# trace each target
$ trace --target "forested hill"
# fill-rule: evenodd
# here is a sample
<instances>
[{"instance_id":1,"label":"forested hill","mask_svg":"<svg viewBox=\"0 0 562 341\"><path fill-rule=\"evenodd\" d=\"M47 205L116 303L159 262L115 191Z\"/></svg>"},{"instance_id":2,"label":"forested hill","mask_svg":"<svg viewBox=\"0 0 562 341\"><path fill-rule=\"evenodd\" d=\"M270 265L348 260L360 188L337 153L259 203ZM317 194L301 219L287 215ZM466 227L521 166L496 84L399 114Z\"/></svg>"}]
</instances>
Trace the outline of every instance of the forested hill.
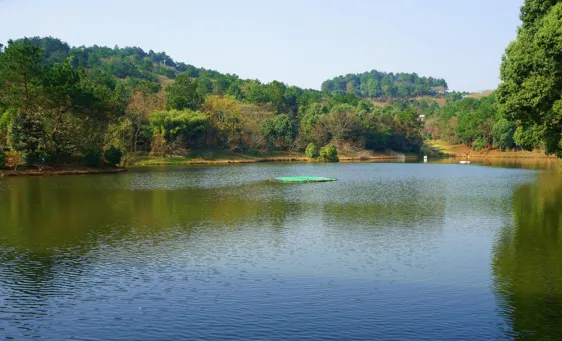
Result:
<instances>
[{"instance_id":1,"label":"forested hill","mask_svg":"<svg viewBox=\"0 0 562 341\"><path fill-rule=\"evenodd\" d=\"M134 87L140 85L154 88L169 85L177 75L184 73L190 77L198 79L198 90L202 93L210 93L222 95L230 95L240 99L246 96L241 92L250 92L251 83L260 83L257 81L240 79L237 75L222 73L175 61L164 52L145 51L138 47L116 47L112 48L94 45L90 46L71 47L60 39L49 37L41 37L28 38L30 42L41 47L44 52L44 63L51 64L63 62L67 57L72 57L72 66L81 67L101 73L110 75L125 81L129 85ZM447 84L445 80L431 77L421 77L414 73L387 73L373 70L360 74L350 74L333 78L324 82L321 87L322 91L333 96L349 94L364 98L398 98L403 99L421 96L431 96L442 95L447 89ZM263 96L257 93L248 95Z\"/></svg>"},{"instance_id":2,"label":"forested hill","mask_svg":"<svg viewBox=\"0 0 562 341\"><path fill-rule=\"evenodd\" d=\"M88 47L84 46L72 47L59 39L51 37L35 37L27 38L29 42L40 47L44 52L44 62L51 65L57 63L63 62L66 58L71 57L72 67L82 67L100 74L105 74L113 76L124 81L131 87L142 85L156 89L160 86L169 85L177 75L184 73L190 77L199 79L198 86L201 93L210 93L236 96L240 94L242 83L246 83L237 76L197 67L180 62L176 62L164 52L145 51L138 47L121 47L116 46L113 48L95 45Z\"/></svg>"},{"instance_id":3,"label":"forested hill","mask_svg":"<svg viewBox=\"0 0 562 341\"><path fill-rule=\"evenodd\" d=\"M339 76L324 82L321 87L322 91L331 94L353 94L365 98L371 98L375 99L382 98L386 99L397 98L403 99L421 96L435 96L444 94L448 87L445 79L438 79L431 77L421 77L414 73L388 73L372 70L372 71L359 74L348 74L344 76Z\"/></svg>"},{"instance_id":4,"label":"forested hill","mask_svg":"<svg viewBox=\"0 0 562 341\"><path fill-rule=\"evenodd\" d=\"M430 115L439 109L438 105L424 101L397 101L391 106L378 106L369 99L363 99L352 93L329 93L287 85L278 81L263 83L196 67L175 61L163 52L146 51L138 47L112 48L96 46L72 47L58 39L49 37L9 40L5 47L0 46L0 167L16 168L21 164L32 166L53 163L57 165L81 156L87 165L98 165L102 159L111 164L118 164L116 155L130 156L140 154L185 156L192 151L219 150L253 154L261 154L276 151L309 151L312 158L327 156L334 146L343 153L369 150L385 151L389 149L402 152L419 153L423 145L420 114Z\"/></svg>"}]
</instances>

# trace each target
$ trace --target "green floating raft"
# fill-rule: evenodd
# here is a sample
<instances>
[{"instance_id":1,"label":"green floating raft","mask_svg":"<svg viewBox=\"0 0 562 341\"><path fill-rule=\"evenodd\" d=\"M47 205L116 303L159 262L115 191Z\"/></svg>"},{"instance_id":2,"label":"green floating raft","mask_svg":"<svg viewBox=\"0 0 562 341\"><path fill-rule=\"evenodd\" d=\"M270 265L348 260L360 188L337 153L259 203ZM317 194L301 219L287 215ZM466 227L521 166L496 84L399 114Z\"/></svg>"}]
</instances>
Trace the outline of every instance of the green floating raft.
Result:
<instances>
[{"instance_id":1,"label":"green floating raft","mask_svg":"<svg viewBox=\"0 0 562 341\"><path fill-rule=\"evenodd\" d=\"M337 179L335 178L323 177L303 176L300 176L296 177L277 177L270 180L270 181L274 182L287 183L301 183L320 182L324 182L337 181Z\"/></svg>"}]
</instances>

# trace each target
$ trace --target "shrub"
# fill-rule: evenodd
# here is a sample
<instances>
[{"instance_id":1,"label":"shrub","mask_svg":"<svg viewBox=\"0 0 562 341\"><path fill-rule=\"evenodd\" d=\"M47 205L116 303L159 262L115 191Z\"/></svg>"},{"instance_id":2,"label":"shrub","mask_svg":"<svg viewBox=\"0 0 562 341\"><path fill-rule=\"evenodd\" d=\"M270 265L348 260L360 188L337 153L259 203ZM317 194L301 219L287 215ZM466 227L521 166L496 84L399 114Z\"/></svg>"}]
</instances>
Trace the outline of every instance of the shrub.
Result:
<instances>
[{"instance_id":1,"label":"shrub","mask_svg":"<svg viewBox=\"0 0 562 341\"><path fill-rule=\"evenodd\" d=\"M84 165L88 167L99 167L101 162L101 152L99 151L90 151L85 154L84 153L83 162L84 160Z\"/></svg>"},{"instance_id":2,"label":"shrub","mask_svg":"<svg viewBox=\"0 0 562 341\"><path fill-rule=\"evenodd\" d=\"M5 167L10 168L14 168L14 170L17 170L17 167L26 165L25 164L25 159L24 155L20 152L14 151L10 151L5 153L4 161L5 165Z\"/></svg>"},{"instance_id":3,"label":"shrub","mask_svg":"<svg viewBox=\"0 0 562 341\"><path fill-rule=\"evenodd\" d=\"M426 156L433 155L433 150L427 146L426 147L425 145L420 147L420 152L418 153L422 156Z\"/></svg>"},{"instance_id":4,"label":"shrub","mask_svg":"<svg viewBox=\"0 0 562 341\"><path fill-rule=\"evenodd\" d=\"M319 157L319 152L318 148L315 143L310 143L307 147L305 153L308 158L315 159Z\"/></svg>"},{"instance_id":5,"label":"shrub","mask_svg":"<svg viewBox=\"0 0 562 341\"><path fill-rule=\"evenodd\" d=\"M0 169L5 167L5 161L6 157L3 151L1 149L0 152Z\"/></svg>"},{"instance_id":6,"label":"shrub","mask_svg":"<svg viewBox=\"0 0 562 341\"><path fill-rule=\"evenodd\" d=\"M137 151L135 154L135 156L144 157L146 157L150 155L150 152L146 151Z\"/></svg>"},{"instance_id":7,"label":"shrub","mask_svg":"<svg viewBox=\"0 0 562 341\"><path fill-rule=\"evenodd\" d=\"M480 151L487 148L488 147L488 143L484 138L480 137L479 138L475 140L472 144L472 148L476 151Z\"/></svg>"},{"instance_id":8,"label":"shrub","mask_svg":"<svg viewBox=\"0 0 562 341\"><path fill-rule=\"evenodd\" d=\"M52 157L50 153L42 151L43 152L28 153L30 154L25 155L25 162L26 166L30 166L37 167L41 172L47 163L51 161Z\"/></svg>"},{"instance_id":9,"label":"shrub","mask_svg":"<svg viewBox=\"0 0 562 341\"><path fill-rule=\"evenodd\" d=\"M107 164L112 165L116 165L120 164L123 154L121 150L112 146L104 152L104 158Z\"/></svg>"},{"instance_id":10,"label":"shrub","mask_svg":"<svg viewBox=\"0 0 562 341\"><path fill-rule=\"evenodd\" d=\"M320 149L320 159L325 162L339 162L339 160L336 147L332 144L327 144L327 145Z\"/></svg>"}]
</instances>

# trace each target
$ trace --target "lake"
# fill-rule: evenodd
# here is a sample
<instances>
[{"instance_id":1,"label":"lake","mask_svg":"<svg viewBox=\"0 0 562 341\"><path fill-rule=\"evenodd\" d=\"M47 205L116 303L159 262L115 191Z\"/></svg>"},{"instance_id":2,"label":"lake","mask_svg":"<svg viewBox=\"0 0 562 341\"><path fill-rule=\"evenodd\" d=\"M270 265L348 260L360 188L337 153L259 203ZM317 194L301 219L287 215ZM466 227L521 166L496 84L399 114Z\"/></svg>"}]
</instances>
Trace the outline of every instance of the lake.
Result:
<instances>
[{"instance_id":1,"label":"lake","mask_svg":"<svg viewBox=\"0 0 562 341\"><path fill-rule=\"evenodd\" d=\"M268 164L143 168L116 175L0 178L0 339L77 340L445 340L559 340L562 333L562 175L550 163L547 170L531 165L506 164L495 166L422 163L345 163L337 164ZM337 177L337 182L309 184L280 184L266 181L273 176L307 175Z\"/></svg>"}]
</instances>

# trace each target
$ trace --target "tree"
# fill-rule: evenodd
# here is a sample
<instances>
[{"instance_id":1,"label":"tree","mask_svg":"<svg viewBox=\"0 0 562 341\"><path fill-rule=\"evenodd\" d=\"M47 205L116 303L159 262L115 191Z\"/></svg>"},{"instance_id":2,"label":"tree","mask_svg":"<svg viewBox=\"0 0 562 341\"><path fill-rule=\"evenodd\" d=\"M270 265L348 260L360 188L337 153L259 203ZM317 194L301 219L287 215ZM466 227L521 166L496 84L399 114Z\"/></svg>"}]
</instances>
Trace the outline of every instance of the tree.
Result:
<instances>
[{"instance_id":1,"label":"tree","mask_svg":"<svg viewBox=\"0 0 562 341\"><path fill-rule=\"evenodd\" d=\"M14 119L11 125L8 140L9 143L13 149L29 154L36 152L44 141L45 135L44 119L42 115L36 112L26 113L21 111Z\"/></svg>"},{"instance_id":2,"label":"tree","mask_svg":"<svg viewBox=\"0 0 562 341\"><path fill-rule=\"evenodd\" d=\"M231 149L229 150L234 150L240 147L242 131L240 103L232 97L222 97L211 95L206 98L202 108L209 120L213 131L210 135L214 136L214 141L211 142L211 145Z\"/></svg>"},{"instance_id":3,"label":"tree","mask_svg":"<svg viewBox=\"0 0 562 341\"><path fill-rule=\"evenodd\" d=\"M197 88L196 88L198 93L204 96L213 92L213 82L207 77L202 77L197 80Z\"/></svg>"},{"instance_id":4,"label":"tree","mask_svg":"<svg viewBox=\"0 0 562 341\"><path fill-rule=\"evenodd\" d=\"M44 75L44 69L42 65L42 50L25 39L15 42L10 40L4 52L0 54L0 91L1 105L11 109L14 113L9 116L12 120L9 125L9 143L17 150L32 153L38 149L44 138L44 122L40 107L43 90L42 83Z\"/></svg>"},{"instance_id":5,"label":"tree","mask_svg":"<svg viewBox=\"0 0 562 341\"><path fill-rule=\"evenodd\" d=\"M23 113L27 113L36 110L39 103L39 98L41 94L44 71L42 64L42 60L43 52L39 47L30 43L26 38L16 42L9 40L8 45L0 56L0 96L4 105L17 108Z\"/></svg>"},{"instance_id":6,"label":"tree","mask_svg":"<svg viewBox=\"0 0 562 341\"><path fill-rule=\"evenodd\" d=\"M513 137L514 141L516 145L526 150L532 151L543 147L543 140L542 136L544 136L543 126L535 125L525 126L521 125L516 128Z\"/></svg>"},{"instance_id":7,"label":"tree","mask_svg":"<svg viewBox=\"0 0 562 341\"><path fill-rule=\"evenodd\" d=\"M357 131L359 128L359 122L357 114L354 107L346 104L336 105L328 114L322 116L322 123L331 134L334 141L342 140L356 136Z\"/></svg>"},{"instance_id":8,"label":"tree","mask_svg":"<svg viewBox=\"0 0 562 341\"><path fill-rule=\"evenodd\" d=\"M536 125L543 127L534 131L545 134L538 137L544 141L546 154L555 154L562 158L562 78L559 73L562 68L562 2L550 0L526 0L521 12L522 25L518 32L517 39L508 46L502 60L500 77L502 81L497 91L497 98L500 105L499 109L506 118L525 126Z\"/></svg>"},{"instance_id":9,"label":"tree","mask_svg":"<svg viewBox=\"0 0 562 341\"><path fill-rule=\"evenodd\" d=\"M289 145L293 142L294 138L294 132L293 125L291 120L287 114L279 114L275 118L262 121L262 134L268 139L273 141L273 144L278 147L283 148Z\"/></svg>"},{"instance_id":10,"label":"tree","mask_svg":"<svg viewBox=\"0 0 562 341\"><path fill-rule=\"evenodd\" d=\"M181 110L188 109L195 110L203 103L203 97L197 90L198 85L197 82L184 73L176 77L175 82L166 88L166 91L168 95L168 109Z\"/></svg>"},{"instance_id":11,"label":"tree","mask_svg":"<svg viewBox=\"0 0 562 341\"><path fill-rule=\"evenodd\" d=\"M198 111L186 110L181 111L175 110L169 111L161 111L153 112L150 117L150 125L155 135L162 136L166 143L172 143L179 139L187 146L192 146L200 144L208 128L208 119L206 115Z\"/></svg>"},{"instance_id":12,"label":"tree","mask_svg":"<svg viewBox=\"0 0 562 341\"><path fill-rule=\"evenodd\" d=\"M167 104L167 99L166 92L160 90L158 93L154 93L138 90L132 95L126 110L126 117L130 122L132 130L130 146L130 151L136 152L139 144L139 139L143 128L147 126L149 122L150 113L157 111L165 111Z\"/></svg>"},{"instance_id":13,"label":"tree","mask_svg":"<svg viewBox=\"0 0 562 341\"><path fill-rule=\"evenodd\" d=\"M110 165L119 165L121 161L123 154L122 150L113 146L111 146L111 147L104 151L104 158L106 162Z\"/></svg>"},{"instance_id":14,"label":"tree","mask_svg":"<svg viewBox=\"0 0 562 341\"><path fill-rule=\"evenodd\" d=\"M520 18L523 24L522 27L524 29L533 29L537 21L539 20L547 14L551 8L559 2L559 0L527 0L521 8L520 14Z\"/></svg>"},{"instance_id":15,"label":"tree","mask_svg":"<svg viewBox=\"0 0 562 341\"><path fill-rule=\"evenodd\" d=\"M75 69L71 65L70 60L66 60L65 62L56 64L45 73L44 87L46 99L43 106L45 117L44 123L46 131L45 132L47 139L45 144L45 148L53 151L57 164L62 153L66 153L70 154L77 149L81 137L79 128L82 123L79 116L81 115L88 116L88 109L92 103L94 94L82 86L81 82L86 75Z\"/></svg>"},{"instance_id":16,"label":"tree","mask_svg":"<svg viewBox=\"0 0 562 341\"><path fill-rule=\"evenodd\" d=\"M513 135L515 131L515 125L511 122L505 119L500 119L494 124L492 132L493 142L493 147L498 148L503 151L512 148L514 145Z\"/></svg>"},{"instance_id":17,"label":"tree","mask_svg":"<svg viewBox=\"0 0 562 341\"><path fill-rule=\"evenodd\" d=\"M320 159L324 162L339 162L339 159L336 147L332 144L327 144L327 145L321 148L319 155Z\"/></svg>"},{"instance_id":18,"label":"tree","mask_svg":"<svg viewBox=\"0 0 562 341\"><path fill-rule=\"evenodd\" d=\"M242 140L242 144L241 146L244 151L255 151L264 152L268 150L268 141L262 129L262 122L275 118L275 108L270 105L259 105L247 103L240 103L239 105L241 114Z\"/></svg>"},{"instance_id":19,"label":"tree","mask_svg":"<svg viewBox=\"0 0 562 341\"><path fill-rule=\"evenodd\" d=\"M311 159L315 159L319 157L320 154L319 153L318 147L314 143L310 143L307 147L305 153L306 156Z\"/></svg>"}]
</instances>

